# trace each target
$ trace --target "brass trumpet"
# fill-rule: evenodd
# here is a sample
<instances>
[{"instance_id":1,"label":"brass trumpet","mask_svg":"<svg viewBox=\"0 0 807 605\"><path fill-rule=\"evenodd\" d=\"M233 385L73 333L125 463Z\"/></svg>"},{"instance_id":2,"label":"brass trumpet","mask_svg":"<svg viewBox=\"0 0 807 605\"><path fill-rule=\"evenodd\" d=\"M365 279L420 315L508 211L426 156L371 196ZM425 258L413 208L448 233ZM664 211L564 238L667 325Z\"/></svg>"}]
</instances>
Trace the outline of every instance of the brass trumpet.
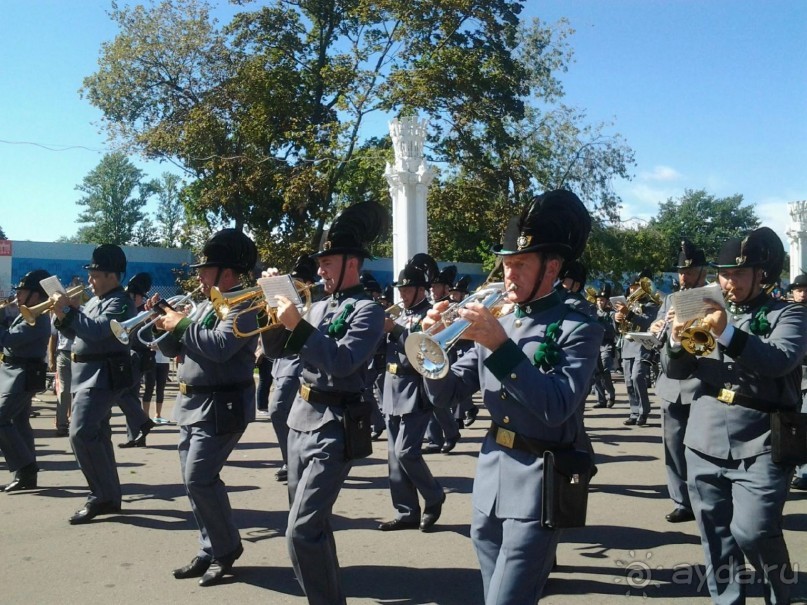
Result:
<instances>
[{"instance_id":1,"label":"brass trumpet","mask_svg":"<svg viewBox=\"0 0 807 605\"><path fill-rule=\"evenodd\" d=\"M648 298L657 304L660 299L658 293L654 292L652 288L652 283L649 278L644 277L639 280L639 287L627 297L625 305L627 309L626 313L634 310L635 307L639 306L642 301ZM634 331L634 325L625 318L620 322L618 327L621 334L625 334Z\"/></svg>"},{"instance_id":2,"label":"brass trumpet","mask_svg":"<svg viewBox=\"0 0 807 605\"><path fill-rule=\"evenodd\" d=\"M28 307L22 304L19 308L20 314L28 325L35 325L38 317L44 313L49 311L55 307L55 300L49 299L32 307ZM68 298L73 299L81 295L86 288L82 285L77 285L67 289L65 293Z\"/></svg>"}]
</instances>

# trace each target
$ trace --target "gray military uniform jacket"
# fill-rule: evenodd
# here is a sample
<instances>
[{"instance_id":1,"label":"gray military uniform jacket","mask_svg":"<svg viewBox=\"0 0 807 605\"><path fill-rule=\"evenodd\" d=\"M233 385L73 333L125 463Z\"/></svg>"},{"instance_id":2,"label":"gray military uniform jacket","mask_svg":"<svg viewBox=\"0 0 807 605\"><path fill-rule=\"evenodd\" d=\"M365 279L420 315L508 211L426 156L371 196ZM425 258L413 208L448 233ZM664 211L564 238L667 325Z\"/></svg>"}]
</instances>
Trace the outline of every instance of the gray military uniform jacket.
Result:
<instances>
[{"instance_id":1,"label":"gray military uniform jacket","mask_svg":"<svg viewBox=\"0 0 807 605\"><path fill-rule=\"evenodd\" d=\"M578 440L580 428L578 413L587 395L599 353L603 330L594 320L564 305L558 292L553 290L550 294L523 307L525 314L511 313L499 320L510 338L494 353L478 344L452 366L447 377L441 380L423 380L433 404L445 407L479 390L494 423L525 437L566 446ZM494 514L500 518L540 519L543 458L522 450L509 448L496 442L489 433L482 444L473 491L473 506L487 515ZM535 366L535 354L544 342L554 353L545 365ZM553 338L547 338L547 328L556 323L560 332Z\"/></svg>"},{"instance_id":2,"label":"gray military uniform jacket","mask_svg":"<svg viewBox=\"0 0 807 605\"><path fill-rule=\"evenodd\" d=\"M5 360L0 365L0 392L4 394L25 392L32 389L26 387L26 371L29 365L38 364L43 367L51 330L49 314L41 314L33 326L28 325L20 315L14 320L8 329L0 327L0 346Z\"/></svg>"},{"instance_id":3,"label":"gray military uniform jacket","mask_svg":"<svg viewBox=\"0 0 807 605\"><path fill-rule=\"evenodd\" d=\"M110 321L114 319L121 322L133 317L135 309L133 303L123 288L119 286L100 297L94 297L78 310L74 309L67 313L63 319L55 321L54 326L68 338L73 338L71 370L72 374L71 389L72 393L91 388L113 389L106 359L125 357L128 361L130 348L115 337L110 326Z\"/></svg>"},{"instance_id":4,"label":"gray military uniform jacket","mask_svg":"<svg viewBox=\"0 0 807 605\"><path fill-rule=\"evenodd\" d=\"M214 419L214 408L215 387L222 387L222 392L239 392L244 424L255 420L255 386L254 381L255 353L258 341L257 335L246 338L237 338L233 332L233 323L235 316L249 305L249 301L236 305L224 320L218 320L208 300L199 305L194 315L199 321L182 320L172 332L157 345L167 357L182 356L177 368L177 378L181 386L174 409L174 419L180 427ZM256 311L240 315L238 319L239 329L244 332L254 331L257 326ZM190 395L182 392L182 384L191 386ZM193 387L202 387L205 392L193 392Z\"/></svg>"},{"instance_id":5,"label":"gray military uniform jacket","mask_svg":"<svg viewBox=\"0 0 807 605\"><path fill-rule=\"evenodd\" d=\"M381 306L372 301L360 285L342 291L313 304L308 314L293 331L277 329L262 333L264 353L272 359L298 353L302 365L300 382L319 391L358 396L366 386L369 362L383 336L384 312ZM305 432L315 431L333 421L341 421L344 412L340 407L305 401L298 392L292 405L287 422L290 429Z\"/></svg>"},{"instance_id":6,"label":"gray military uniform jacket","mask_svg":"<svg viewBox=\"0 0 807 605\"><path fill-rule=\"evenodd\" d=\"M718 345L710 356L696 357L681 349L664 346L661 365L670 377L680 379L693 376L700 380L694 395L685 441L687 447L706 455L722 459L744 459L771 452L770 414L739 405L728 405L717 399L719 389L727 389L760 402L772 404L783 408L796 409L801 405L801 362L807 352L807 309L761 295L748 306L728 308L728 323L736 328L728 346Z\"/></svg>"},{"instance_id":7,"label":"gray military uniform jacket","mask_svg":"<svg viewBox=\"0 0 807 605\"><path fill-rule=\"evenodd\" d=\"M386 360L388 372L384 382L383 400L381 410L383 414L398 416L432 408L422 389L422 376L415 371L406 355L404 347L407 338L410 333L419 331L421 322L432 305L425 299L409 309L405 309L396 321L396 327L387 335Z\"/></svg>"},{"instance_id":8,"label":"gray military uniform jacket","mask_svg":"<svg viewBox=\"0 0 807 605\"><path fill-rule=\"evenodd\" d=\"M681 379L676 379L670 378L665 371L660 372L655 384L655 394L666 401L673 403L679 402L684 405L691 405L699 381L696 377L692 377ZM665 299L657 315L658 319L664 319L671 305L672 297L668 296ZM661 343L667 342L669 338L671 324L668 324L663 331L658 336Z\"/></svg>"}]
</instances>

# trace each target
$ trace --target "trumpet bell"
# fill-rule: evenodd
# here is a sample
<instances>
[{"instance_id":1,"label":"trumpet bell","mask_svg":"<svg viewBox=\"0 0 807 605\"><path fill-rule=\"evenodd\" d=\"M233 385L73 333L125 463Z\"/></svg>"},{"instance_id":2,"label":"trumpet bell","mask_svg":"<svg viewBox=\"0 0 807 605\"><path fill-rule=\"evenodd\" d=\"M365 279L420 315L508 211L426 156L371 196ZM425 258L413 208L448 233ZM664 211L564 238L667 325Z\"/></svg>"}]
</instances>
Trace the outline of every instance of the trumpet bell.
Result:
<instances>
[{"instance_id":1,"label":"trumpet bell","mask_svg":"<svg viewBox=\"0 0 807 605\"><path fill-rule=\"evenodd\" d=\"M684 349L691 354L698 356L708 355L714 350L716 345L714 337L706 326L694 325L685 329L681 334L681 344Z\"/></svg>"},{"instance_id":2,"label":"trumpet bell","mask_svg":"<svg viewBox=\"0 0 807 605\"><path fill-rule=\"evenodd\" d=\"M407 357L419 373L423 376L430 379L441 379L447 375L450 365L448 354L448 350L445 339L439 339L423 332L416 332L408 335L405 344L405 350ZM437 336L444 333L440 332Z\"/></svg>"}]
</instances>

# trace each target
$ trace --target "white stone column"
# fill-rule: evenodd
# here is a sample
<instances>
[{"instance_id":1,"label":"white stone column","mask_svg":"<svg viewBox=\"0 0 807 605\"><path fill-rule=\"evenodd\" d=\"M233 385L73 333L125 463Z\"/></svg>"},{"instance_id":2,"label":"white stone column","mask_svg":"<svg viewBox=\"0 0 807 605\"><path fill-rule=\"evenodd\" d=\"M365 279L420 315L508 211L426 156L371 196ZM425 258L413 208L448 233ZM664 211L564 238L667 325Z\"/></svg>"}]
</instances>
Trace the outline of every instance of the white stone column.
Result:
<instances>
[{"instance_id":1,"label":"white stone column","mask_svg":"<svg viewBox=\"0 0 807 605\"><path fill-rule=\"evenodd\" d=\"M804 270L807 270L807 201L798 201L788 204L791 221L787 234L789 240L790 270L789 275L791 281Z\"/></svg>"},{"instance_id":2,"label":"white stone column","mask_svg":"<svg viewBox=\"0 0 807 605\"><path fill-rule=\"evenodd\" d=\"M387 163L385 173L392 201L393 221L393 275L396 280L407 260L417 253L428 251L426 203L428 187L434 177L434 171L426 162L423 156L423 148L426 136L427 120L414 117L406 117L392 120L389 124L395 155L394 164Z\"/></svg>"}]
</instances>

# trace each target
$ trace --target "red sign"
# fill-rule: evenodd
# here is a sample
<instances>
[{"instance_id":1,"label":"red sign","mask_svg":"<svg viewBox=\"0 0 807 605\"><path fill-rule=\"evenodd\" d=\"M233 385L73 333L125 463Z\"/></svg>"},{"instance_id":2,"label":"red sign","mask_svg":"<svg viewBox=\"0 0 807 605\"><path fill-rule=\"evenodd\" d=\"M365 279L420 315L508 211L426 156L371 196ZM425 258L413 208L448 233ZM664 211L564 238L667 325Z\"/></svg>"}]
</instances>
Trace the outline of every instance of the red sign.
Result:
<instances>
[{"instance_id":1,"label":"red sign","mask_svg":"<svg viewBox=\"0 0 807 605\"><path fill-rule=\"evenodd\" d=\"M12 240L0 240L0 256L12 256Z\"/></svg>"}]
</instances>

